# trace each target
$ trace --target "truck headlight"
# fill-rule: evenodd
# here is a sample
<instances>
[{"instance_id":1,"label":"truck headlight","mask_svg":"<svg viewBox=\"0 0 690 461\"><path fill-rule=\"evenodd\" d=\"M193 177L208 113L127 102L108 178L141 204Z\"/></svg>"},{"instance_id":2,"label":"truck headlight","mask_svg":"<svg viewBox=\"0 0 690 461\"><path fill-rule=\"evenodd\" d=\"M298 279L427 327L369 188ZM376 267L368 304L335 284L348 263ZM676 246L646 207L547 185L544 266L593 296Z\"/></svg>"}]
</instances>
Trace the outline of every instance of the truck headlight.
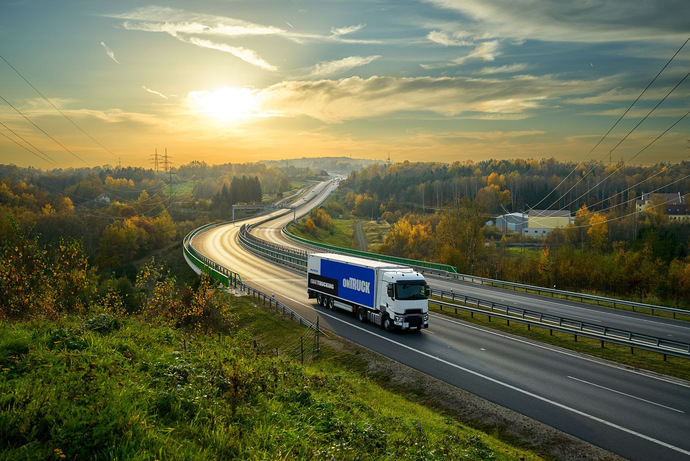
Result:
<instances>
[{"instance_id":1,"label":"truck headlight","mask_svg":"<svg viewBox=\"0 0 690 461\"><path fill-rule=\"evenodd\" d=\"M397 324L402 324L404 318L401 316L396 315L394 318L394 323Z\"/></svg>"},{"instance_id":2,"label":"truck headlight","mask_svg":"<svg viewBox=\"0 0 690 461\"><path fill-rule=\"evenodd\" d=\"M427 312L426 314L424 314L423 318L425 322L428 322L428 319L429 317Z\"/></svg>"}]
</instances>

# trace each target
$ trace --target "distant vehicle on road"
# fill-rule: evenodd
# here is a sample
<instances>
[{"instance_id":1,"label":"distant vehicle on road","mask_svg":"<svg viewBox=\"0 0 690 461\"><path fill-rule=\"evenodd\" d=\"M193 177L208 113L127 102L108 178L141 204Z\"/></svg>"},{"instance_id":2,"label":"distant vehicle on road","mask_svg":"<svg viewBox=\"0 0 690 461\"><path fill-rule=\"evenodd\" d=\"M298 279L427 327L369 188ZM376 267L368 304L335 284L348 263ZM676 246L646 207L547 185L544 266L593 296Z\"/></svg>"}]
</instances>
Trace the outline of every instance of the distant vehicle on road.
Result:
<instances>
[{"instance_id":1,"label":"distant vehicle on road","mask_svg":"<svg viewBox=\"0 0 690 461\"><path fill-rule=\"evenodd\" d=\"M361 322L369 321L387 330L420 330L428 327L428 300L430 289L423 276L409 267L385 262L330 253L317 253L308 255L308 277L307 292L310 299L316 298L321 307L338 308L354 313Z\"/></svg>"}]
</instances>

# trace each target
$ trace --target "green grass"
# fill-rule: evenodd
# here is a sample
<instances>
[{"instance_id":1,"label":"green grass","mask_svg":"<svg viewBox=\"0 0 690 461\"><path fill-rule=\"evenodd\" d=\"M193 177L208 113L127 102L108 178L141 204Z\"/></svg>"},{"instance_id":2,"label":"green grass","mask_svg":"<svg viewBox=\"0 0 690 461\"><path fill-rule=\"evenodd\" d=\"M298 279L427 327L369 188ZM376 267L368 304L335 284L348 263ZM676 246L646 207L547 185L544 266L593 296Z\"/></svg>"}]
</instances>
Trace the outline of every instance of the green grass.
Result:
<instances>
[{"instance_id":1,"label":"green grass","mask_svg":"<svg viewBox=\"0 0 690 461\"><path fill-rule=\"evenodd\" d=\"M487 315L477 314L472 315L467 311L459 310L457 314L450 308L440 309L438 305L430 303L429 307L431 311L479 325L524 337L615 362L628 366L676 377L683 379L690 380L690 360L684 358L668 356L665 362L662 355L654 352L638 349L631 353L630 348L625 346L608 343L602 348L600 340L592 339L578 336L576 342L573 334L554 331L550 333L549 329L532 326L528 329L527 325L512 321L508 326L507 321L493 317L490 322Z\"/></svg>"},{"instance_id":2,"label":"green grass","mask_svg":"<svg viewBox=\"0 0 690 461\"><path fill-rule=\"evenodd\" d=\"M276 350L283 351L308 331L293 322L285 322L247 298L234 298L229 309L238 316L238 327L229 335L192 334L158 323L148 323L137 318L91 317L72 317L53 322L3 323L0 327L0 440L0 459L116 458L121 459L283 459L306 458L353 459L537 459L535 454L509 445L396 393L363 376L361 360L342 360L343 353L324 346L320 356L305 367Z\"/></svg>"},{"instance_id":3,"label":"green grass","mask_svg":"<svg viewBox=\"0 0 690 461\"><path fill-rule=\"evenodd\" d=\"M294 235L321 243L348 248L353 248L353 239L355 220L347 219L342 219L332 218L332 230L327 230L317 227L313 234L306 231L304 227L304 221L306 218L301 220L295 225L290 225L288 229Z\"/></svg>"},{"instance_id":4,"label":"green grass","mask_svg":"<svg viewBox=\"0 0 690 461\"><path fill-rule=\"evenodd\" d=\"M185 195L192 195L196 182L191 180L180 183L172 183L172 193L174 196ZM170 190L170 186L166 185L162 192L163 193L168 194Z\"/></svg>"},{"instance_id":5,"label":"green grass","mask_svg":"<svg viewBox=\"0 0 690 461\"><path fill-rule=\"evenodd\" d=\"M369 251L374 251L375 253L383 243L388 234L391 232L391 225L384 221L377 222L375 219L370 221L366 221L362 223L362 229L365 235L367 242Z\"/></svg>"}]
</instances>

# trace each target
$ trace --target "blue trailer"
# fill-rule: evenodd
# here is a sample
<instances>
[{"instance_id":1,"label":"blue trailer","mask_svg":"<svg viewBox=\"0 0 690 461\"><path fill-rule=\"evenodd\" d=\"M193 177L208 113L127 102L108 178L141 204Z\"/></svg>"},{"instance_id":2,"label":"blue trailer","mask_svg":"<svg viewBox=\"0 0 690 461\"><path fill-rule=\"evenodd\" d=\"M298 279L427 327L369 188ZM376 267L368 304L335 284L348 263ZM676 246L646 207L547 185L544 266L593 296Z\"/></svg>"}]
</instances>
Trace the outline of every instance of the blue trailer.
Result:
<instances>
[{"instance_id":1,"label":"blue trailer","mask_svg":"<svg viewBox=\"0 0 690 461\"><path fill-rule=\"evenodd\" d=\"M409 267L385 262L330 253L317 253L308 255L308 279L307 292L310 299L317 299L318 304L331 309L337 308L354 313L360 321L369 321L386 329L419 330L428 327L428 304L429 288L423 276Z\"/></svg>"}]
</instances>

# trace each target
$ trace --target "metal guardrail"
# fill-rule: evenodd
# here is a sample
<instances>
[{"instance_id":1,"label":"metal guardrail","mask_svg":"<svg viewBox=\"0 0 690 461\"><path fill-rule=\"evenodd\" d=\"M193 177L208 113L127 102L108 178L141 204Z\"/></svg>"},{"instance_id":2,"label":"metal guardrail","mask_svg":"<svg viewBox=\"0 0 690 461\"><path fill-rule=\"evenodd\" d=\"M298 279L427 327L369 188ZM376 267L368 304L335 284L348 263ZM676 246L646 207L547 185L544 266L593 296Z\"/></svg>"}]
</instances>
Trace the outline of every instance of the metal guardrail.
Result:
<instances>
[{"instance_id":1,"label":"metal guardrail","mask_svg":"<svg viewBox=\"0 0 690 461\"><path fill-rule=\"evenodd\" d=\"M683 309L624 300L619 299L562 290L546 288L532 285L510 282L463 274L459 274L448 273L441 271L435 271L425 270L424 272L436 274L442 277L455 279L461 281L476 283L489 286L498 287L515 291L521 290L525 292L533 292L538 295L549 295L552 297L561 297L566 300L578 300L582 302L588 301L593 302L597 305L607 307L607 304L614 308L618 306L624 306L631 307L634 312L637 309L649 310L653 316L657 310L672 313L672 316L675 320L677 314L684 314L690 316L690 311Z\"/></svg>"},{"instance_id":2,"label":"metal guardrail","mask_svg":"<svg viewBox=\"0 0 690 461\"><path fill-rule=\"evenodd\" d=\"M512 321L567 333L599 340L606 342L622 345L627 347L647 350L662 354L686 358L690 358L690 344L606 326L518 307L441 290L432 290L432 294L454 302L430 299L430 303L439 305L441 309L448 308L467 311L473 314L480 314L503 319L508 322ZM279 263L304 270L306 265L306 251L288 248L262 240L250 233L251 227L242 227L240 234L240 241L253 252ZM464 304L455 304L460 301Z\"/></svg>"},{"instance_id":3,"label":"metal guardrail","mask_svg":"<svg viewBox=\"0 0 690 461\"><path fill-rule=\"evenodd\" d=\"M307 269L307 252L302 250L294 249L285 247L265 241L255 236L250 233L252 226L243 225L240 229L238 236L241 245L251 252L259 256L300 271L305 273Z\"/></svg>"},{"instance_id":4,"label":"metal guardrail","mask_svg":"<svg viewBox=\"0 0 690 461\"><path fill-rule=\"evenodd\" d=\"M451 266L452 270L441 269L430 266L436 264L426 262L393 257L343 248L311 241L290 233L287 228L283 228L281 232L289 238L314 248L323 248L342 253L354 254L371 259L399 262L414 268L424 273L432 274L461 281L475 283L517 291L519 289L525 292L533 292L539 295L549 295L553 297L561 297L566 300L578 300L582 302L588 301L600 306L608 307L627 306L633 310L640 309L648 311L653 315L658 311L669 312L675 320L677 314L684 314L690 316L690 310L650 304L601 296L563 290L553 289L532 285L487 278L459 273ZM420 262L427 265L419 265Z\"/></svg>"},{"instance_id":5,"label":"metal guardrail","mask_svg":"<svg viewBox=\"0 0 690 461\"><path fill-rule=\"evenodd\" d=\"M187 234L183 240L183 251L188 260L201 271L210 275L215 279L226 287L231 286L255 297L264 304L268 303L269 307L273 309L284 316L288 316L292 320L299 321L300 325L304 325L318 333L320 332L317 319L316 325L300 315L283 303L261 291L242 282L241 278L239 274L219 264L198 252L191 244L193 237L205 230L219 225L224 223L212 223L198 228Z\"/></svg>"},{"instance_id":6,"label":"metal guardrail","mask_svg":"<svg viewBox=\"0 0 690 461\"><path fill-rule=\"evenodd\" d=\"M430 303L438 305L442 312L444 307L454 309L456 314L459 310L467 311L473 314L480 314L503 319L508 322L513 321L525 324L563 332L599 340L607 342L650 351L662 354L686 358L690 358L690 344L596 324L517 307L473 297L455 294L440 290L432 290L432 294L447 299L452 297L453 302L431 299ZM459 302L463 304L455 304Z\"/></svg>"},{"instance_id":7,"label":"metal guardrail","mask_svg":"<svg viewBox=\"0 0 690 461\"><path fill-rule=\"evenodd\" d=\"M445 271L451 273L457 273L455 267L449 265L405 258L387 255L372 253L325 244L308 240L290 233L286 227L281 230L287 237L304 244L319 248L366 258L401 264L418 269L431 269L439 271Z\"/></svg>"}]
</instances>

